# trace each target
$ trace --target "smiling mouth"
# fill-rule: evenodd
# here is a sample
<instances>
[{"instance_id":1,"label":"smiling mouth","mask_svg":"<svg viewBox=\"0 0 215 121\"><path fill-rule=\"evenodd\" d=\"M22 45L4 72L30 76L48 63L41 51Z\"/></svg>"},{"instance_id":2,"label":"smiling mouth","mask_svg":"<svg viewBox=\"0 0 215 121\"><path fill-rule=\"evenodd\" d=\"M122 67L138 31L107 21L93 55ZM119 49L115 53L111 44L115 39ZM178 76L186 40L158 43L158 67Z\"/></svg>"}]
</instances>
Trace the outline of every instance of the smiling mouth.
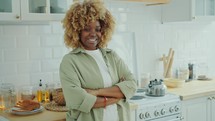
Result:
<instances>
[{"instance_id":1,"label":"smiling mouth","mask_svg":"<svg viewBox=\"0 0 215 121\"><path fill-rule=\"evenodd\" d=\"M98 43L98 39L96 38L92 38L94 39L88 39L88 43L91 44L97 44Z\"/></svg>"},{"instance_id":2,"label":"smiling mouth","mask_svg":"<svg viewBox=\"0 0 215 121\"><path fill-rule=\"evenodd\" d=\"M91 42L96 42L98 40L95 38L91 39L88 40Z\"/></svg>"}]
</instances>

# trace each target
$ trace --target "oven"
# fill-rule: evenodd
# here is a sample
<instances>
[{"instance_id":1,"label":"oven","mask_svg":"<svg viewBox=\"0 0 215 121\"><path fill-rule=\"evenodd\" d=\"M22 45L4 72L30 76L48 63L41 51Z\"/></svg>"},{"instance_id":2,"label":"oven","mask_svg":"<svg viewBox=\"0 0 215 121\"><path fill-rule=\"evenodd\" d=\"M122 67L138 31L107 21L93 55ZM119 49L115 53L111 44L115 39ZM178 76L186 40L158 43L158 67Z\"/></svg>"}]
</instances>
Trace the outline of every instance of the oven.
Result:
<instances>
[{"instance_id":1,"label":"oven","mask_svg":"<svg viewBox=\"0 0 215 121\"><path fill-rule=\"evenodd\" d=\"M179 96L169 93L165 94L165 96L159 97L154 97L148 96L143 93L139 93L129 100L131 101L130 102L137 104L138 104L138 108L135 111L135 121L181 121L181 117L182 113L181 108L181 101Z\"/></svg>"}]
</instances>

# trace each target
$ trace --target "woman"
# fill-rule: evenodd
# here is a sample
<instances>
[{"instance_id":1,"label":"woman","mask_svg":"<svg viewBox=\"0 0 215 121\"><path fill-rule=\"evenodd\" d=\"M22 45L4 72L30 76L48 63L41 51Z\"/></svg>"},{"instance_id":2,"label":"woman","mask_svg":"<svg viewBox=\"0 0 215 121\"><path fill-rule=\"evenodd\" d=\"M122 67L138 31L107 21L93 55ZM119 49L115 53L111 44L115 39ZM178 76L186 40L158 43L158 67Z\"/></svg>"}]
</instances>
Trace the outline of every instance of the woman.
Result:
<instances>
[{"instance_id":1,"label":"woman","mask_svg":"<svg viewBox=\"0 0 215 121\"><path fill-rule=\"evenodd\" d=\"M67 106L69 110L66 117L67 121L130 121L129 103L127 102L134 94L136 90L136 84L134 77L120 57L112 50L106 48L108 43L111 38L114 29L115 23L113 17L110 13L104 6L101 2L93 0L89 0L82 3L75 2L68 11L63 21L63 26L65 30L65 34L64 37L66 46L73 49L70 53L66 54L63 59L60 66L60 77L65 98Z\"/></svg>"}]
</instances>

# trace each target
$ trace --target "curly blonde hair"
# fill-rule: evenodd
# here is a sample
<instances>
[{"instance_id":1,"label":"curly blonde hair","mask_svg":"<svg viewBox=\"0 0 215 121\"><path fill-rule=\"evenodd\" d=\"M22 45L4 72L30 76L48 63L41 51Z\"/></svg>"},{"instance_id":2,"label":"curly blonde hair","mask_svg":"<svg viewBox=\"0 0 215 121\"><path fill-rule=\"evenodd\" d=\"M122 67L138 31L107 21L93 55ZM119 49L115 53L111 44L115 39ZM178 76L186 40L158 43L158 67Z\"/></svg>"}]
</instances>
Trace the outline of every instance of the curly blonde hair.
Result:
<instances>
[{"instance_id":1,"label":"curly blonde hair","mask_svg":"<svg viewBox=\"0 0 215 121\"><path fill-rule=\"evenodd\" d=\"M64 33L64 41L66 46L72 48L82 47L82 45L80 41L80 36L81 30L83 30L85 26L94 21L99 21L101 26L101 32L102 36L100 42L97 46L97 47L102 48L106 47L108 42L110 41L115 27L115 23L114 18L111 14L105 7L101 1L97 0L85 0L83 3L79 2L77 2L73 3L69 10L67 12L62 22L63 23Z\"/></svg>"}]
</instances>

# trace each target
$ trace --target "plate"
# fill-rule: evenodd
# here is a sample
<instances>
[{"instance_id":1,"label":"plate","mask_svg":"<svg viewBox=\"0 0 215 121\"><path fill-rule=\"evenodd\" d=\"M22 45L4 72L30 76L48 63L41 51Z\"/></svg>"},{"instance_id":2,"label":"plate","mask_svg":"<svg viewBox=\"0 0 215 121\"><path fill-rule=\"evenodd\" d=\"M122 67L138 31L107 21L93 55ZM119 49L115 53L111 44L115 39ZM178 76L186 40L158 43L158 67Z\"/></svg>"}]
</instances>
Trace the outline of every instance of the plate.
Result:
<instances>
[{"instance_id":1,"label":"plate","mask_svg":"<svg viewBox=\"0 0 215 121\"><path fill-rule=\"evenodd\" d=\"M200 80L205 81L203 80L208 81L213 80L210 78L197 78L197 80Z\"/></svg>"},{"instance_id":2,"label":"plate","mask_svg":"<svg viewBox=\"0 0 215 121\"><path fill-rule=\"evenodd\" d=\"M37 109L30 111L25 111L19 112L20 108L15 107L11 108L10 112L11 114L20 115L29 115L38 113L43 111L44 107L42 106L41 105L39 109Z\"/></svg>"}]
</instances>

